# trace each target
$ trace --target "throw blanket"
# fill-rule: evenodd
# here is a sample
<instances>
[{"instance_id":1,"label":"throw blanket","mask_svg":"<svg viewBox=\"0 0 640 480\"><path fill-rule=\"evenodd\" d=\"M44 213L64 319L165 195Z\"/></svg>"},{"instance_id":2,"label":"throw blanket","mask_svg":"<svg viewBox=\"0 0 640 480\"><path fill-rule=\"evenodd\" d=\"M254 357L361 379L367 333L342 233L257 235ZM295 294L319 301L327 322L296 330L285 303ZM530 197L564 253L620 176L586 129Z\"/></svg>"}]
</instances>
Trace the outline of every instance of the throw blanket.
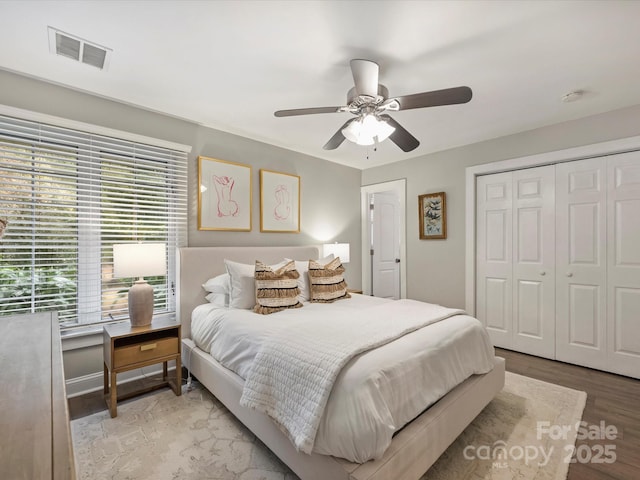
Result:
<instances>
[{"instance_id":1,"label":"throw blanket","mask_svg":"<svg viewBox=\"0 0 640 480\"><path fill-rule=\"evenodd\" d=\"M310 318L301 322L300 329L279 331L268 338L257 355L246 378L240 404L267 413L288 436L298 450L311 454L321 418L334 383L342 368L356 355L387 343L425 326L464 312L418 301L404 299L365 309L356 317L351 312L329 318L324 317Z\"/></svg>"}]
</instances>

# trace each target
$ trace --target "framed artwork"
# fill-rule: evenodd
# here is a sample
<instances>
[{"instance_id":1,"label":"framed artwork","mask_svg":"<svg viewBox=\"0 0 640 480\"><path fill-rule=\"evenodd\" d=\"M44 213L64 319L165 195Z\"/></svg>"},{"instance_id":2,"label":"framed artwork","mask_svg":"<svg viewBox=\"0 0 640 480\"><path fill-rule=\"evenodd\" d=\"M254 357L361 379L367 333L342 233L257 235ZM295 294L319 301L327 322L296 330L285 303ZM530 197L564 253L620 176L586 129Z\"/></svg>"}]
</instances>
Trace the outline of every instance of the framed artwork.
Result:
<instances>
[{"instance_id":1,"label":"framed artwork","mask_svg":"<svg viewBox=\"0 0 640 480\"><path fill-rule=\"evenodd\" d=\"M418 197L419 205L419 217L420 239L446 239L446 196L445 192L436 192L438 193L423 194Z\"/></svg>"},{"instance_id":2,"label":"framed artwork","mask_svg":"<svg viewBox=\"0 0 640 480\"><path fill-rule=\"evenodd\" d=\"M260 169L260 226L261 232L277 232L300 233L300 176Z\"/></svg>"},{"instance_id":3,"label":"framed artwork","mask_svg":"<svg viewBox=\"0 0 640 480\"><path fill-rule=\"evenodd\" d=\"M252 170L250 166L237 163L206 157L198 156L198 230L251 231L252 215L251 209L252 199Z\"/></svg>"}]
</instances>

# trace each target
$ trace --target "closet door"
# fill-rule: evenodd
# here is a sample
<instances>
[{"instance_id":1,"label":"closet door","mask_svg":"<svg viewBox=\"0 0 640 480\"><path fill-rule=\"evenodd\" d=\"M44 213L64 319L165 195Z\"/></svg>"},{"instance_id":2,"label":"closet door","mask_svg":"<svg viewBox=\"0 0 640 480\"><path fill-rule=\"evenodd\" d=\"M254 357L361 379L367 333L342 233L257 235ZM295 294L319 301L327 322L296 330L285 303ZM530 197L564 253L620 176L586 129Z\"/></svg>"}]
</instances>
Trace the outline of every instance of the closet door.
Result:
<instances>
[{"instance_id":1,"label":"closet door","mask_svg":"<svg viewBox=\"0 0 640 480\"><path fill-rule=\"evenodd\" d=\"M512 348L512 191L512 172L478 177L476 185L476 240L476 316L485 326L494 345L506 348Z\"/></svg>"},{"instance_id":2,"label":"closet door","mask_svg":"<svg viewBox=\"0 0 640 480\"><path fill-rule=\"evenodd\" d=\"M608 296L607 308L608 324L607 334L609 371L640 378L640 151L610 156L607 160L608 174L608 220L607 225L608 257L607 284Z\"/></svg>"},{"instance_id":3,"label":"closet door","mask_svg":"<svg viewBox=\"0 0 640 480\"><path fill-rule=\"evenodd\" d=\"M555 166L545 166L513 172L513 300L513 348L519 351L554 359L555 351Z\"/></svg>"},{"instance_id":4,"label":"closet door","mask_svg":"<svg viewBox=\"0 0 640 480\"><path fill-rule=\"evenodd\" d=\"M607 361L606 343L607 305L606 271L607 267L606 214L607 196L606 161L604 157L564 163L556 165L556 359L593 368L606 369Z\"/></svg>"}]
</instances>

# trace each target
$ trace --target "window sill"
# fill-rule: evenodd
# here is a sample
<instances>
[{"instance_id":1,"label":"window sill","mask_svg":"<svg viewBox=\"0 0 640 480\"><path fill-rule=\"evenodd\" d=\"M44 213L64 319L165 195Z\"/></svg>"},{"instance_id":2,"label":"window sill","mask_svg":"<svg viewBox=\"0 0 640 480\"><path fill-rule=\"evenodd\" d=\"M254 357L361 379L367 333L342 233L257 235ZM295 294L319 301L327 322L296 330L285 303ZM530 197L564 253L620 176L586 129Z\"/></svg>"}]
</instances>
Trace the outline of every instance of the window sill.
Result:
<instances>
[{"instance_id":1,"label":"window sill","mask_svg":"<svg viewBox=\"0 0 640 480\"><path fill-rule=\"evenodd\" d=\"M89 325L85 327L78 327L70 329L61 330L60 334L63 352L66 351L95 346L103 344L103 325Z\"/></svg>"}]
</instances>

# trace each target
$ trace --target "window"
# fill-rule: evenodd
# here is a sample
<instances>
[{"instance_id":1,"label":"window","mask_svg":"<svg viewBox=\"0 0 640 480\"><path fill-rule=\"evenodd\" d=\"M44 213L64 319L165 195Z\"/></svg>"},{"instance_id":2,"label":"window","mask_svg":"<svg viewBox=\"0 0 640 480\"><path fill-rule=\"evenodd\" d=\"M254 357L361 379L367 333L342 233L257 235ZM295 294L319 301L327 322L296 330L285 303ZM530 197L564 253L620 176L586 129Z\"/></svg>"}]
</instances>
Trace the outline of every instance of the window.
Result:
<instances>
[{"instance_id":1,"label":"window","mask_svg":"<svg viewBox=\"0 0 640 480\"><path fill-rule=\"evenodd\" d=\"M167 246L167 276L147 278L155 292L154 312L175 312L175 247L186 245L186 152L18 119L0 115L0 219L8 220L4 235L0 242L0 315L55 310L63 327L82 325L123 318L127 315L126 293L133 279L113 279L112 244L117 243L142 242L164 242Z\"/></svg>"}]
</instances>

